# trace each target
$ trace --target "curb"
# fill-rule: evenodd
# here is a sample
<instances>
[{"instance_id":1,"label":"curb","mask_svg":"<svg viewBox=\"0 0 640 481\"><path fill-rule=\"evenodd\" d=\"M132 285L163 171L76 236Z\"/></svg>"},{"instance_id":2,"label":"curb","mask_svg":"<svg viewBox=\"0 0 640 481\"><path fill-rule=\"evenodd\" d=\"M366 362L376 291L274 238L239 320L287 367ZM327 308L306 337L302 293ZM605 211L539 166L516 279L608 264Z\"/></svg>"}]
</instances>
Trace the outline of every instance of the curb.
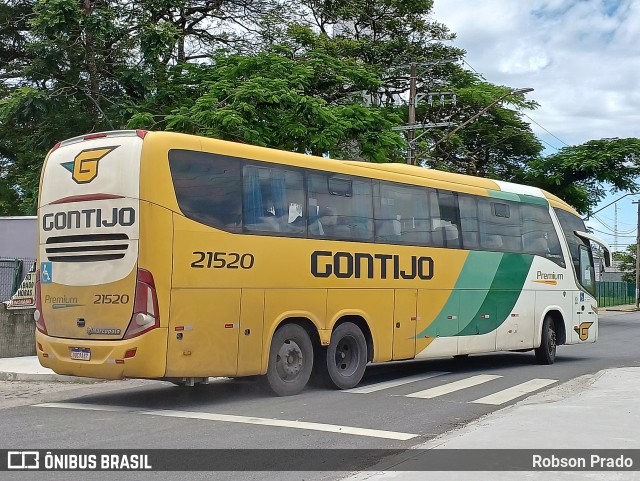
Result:
<instances>
[{"instance_id":1,"label":"curb","mask_svg":"<svg viewBox=\"0 0 640 481\"><path fill-rule=\"evenodd\" d=\"M0 381L20 381L31 382L36 381L59 382L78 383L83 384L94 383L104 381L103 379L88 378L60 375L53 373L27 373L5 372L0 372Z\"/></svg>"}]
</instances>

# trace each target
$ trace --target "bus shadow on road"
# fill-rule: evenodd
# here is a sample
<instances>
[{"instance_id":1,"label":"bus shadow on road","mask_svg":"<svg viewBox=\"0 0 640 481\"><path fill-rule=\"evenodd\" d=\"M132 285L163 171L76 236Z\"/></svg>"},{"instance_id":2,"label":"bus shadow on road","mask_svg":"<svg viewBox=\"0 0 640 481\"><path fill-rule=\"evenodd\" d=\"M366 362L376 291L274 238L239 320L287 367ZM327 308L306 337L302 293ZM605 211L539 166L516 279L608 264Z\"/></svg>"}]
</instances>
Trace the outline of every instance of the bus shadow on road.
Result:
<instances>
[{"instance_id":1,"label":"bus shadow on road","mask_svg":"<svg viewBox=\"0 0 640 481\"><path fill-rule=\"evenodd\" d=\"M278 398L269 390L265 378L259 375L245 378L211 378L209 384L198 384L192 387L180 386L164 381L133 388L79 397L76 402L132 408L132 410L144 409L160 410L164 409L179 410L194 410L214 407L219 408L231 407L240 402L264 401L270 399L282 403L292 398ZM545 376L553 376L553 366L542 366L537 364L532 352L525 353L499 353L475 355L455 358L403 361L369 365L360 384L362 386L434 372L476 375L478 373L498 373L513 370L532 369L549 371ZM299 396L329 395L337 391L310 385ZM563 355L557 357L555 362L559 364L574 363L586 360L584 357Z\"/></svg>"}]
</instances>

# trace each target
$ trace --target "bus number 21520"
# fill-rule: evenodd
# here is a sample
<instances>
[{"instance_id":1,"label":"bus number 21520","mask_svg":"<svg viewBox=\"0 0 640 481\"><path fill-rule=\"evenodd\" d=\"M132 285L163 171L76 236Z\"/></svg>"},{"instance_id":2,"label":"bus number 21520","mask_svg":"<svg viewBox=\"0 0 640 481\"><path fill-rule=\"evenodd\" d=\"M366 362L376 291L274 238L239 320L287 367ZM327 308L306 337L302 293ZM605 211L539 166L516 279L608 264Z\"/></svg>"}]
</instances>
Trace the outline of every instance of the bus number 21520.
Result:
<instances>
[{"instance_id":1,"label":"bus number 21520","mask_svg":"<svg viewBox=\"0 0 640 481\"><path fill-rule=\"evenodd\" d=\"M191 268L211 268L218 269L222 268L233 269L250 269L253 267L255 259L253 255L249 253L240 254L232 252L228 253L222 252L213 252L209 251L205 252L201 251L194 251L192 254L196 256L196 260L191 263Z\"/></svg>"}]
</instances>

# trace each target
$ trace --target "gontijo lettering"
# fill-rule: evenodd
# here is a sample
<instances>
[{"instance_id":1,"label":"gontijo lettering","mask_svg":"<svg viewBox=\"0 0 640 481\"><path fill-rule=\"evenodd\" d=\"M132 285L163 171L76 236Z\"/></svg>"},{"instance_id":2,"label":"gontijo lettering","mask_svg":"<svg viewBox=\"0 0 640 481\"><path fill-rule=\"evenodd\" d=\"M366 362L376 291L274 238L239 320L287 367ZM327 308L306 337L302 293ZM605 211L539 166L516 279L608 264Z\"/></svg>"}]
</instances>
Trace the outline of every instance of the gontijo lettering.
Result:
<instances>
[{"instance_id":1,"label":"gontijo lettering","mask_svg":"<svg viewBox=\"0 0 640 481\"><path fill-rule=\"evenodd\" d=\"M311 256L311 272L314 277L326 278L332 276L339 278L378 278L385 279L389 278L398 279L413 279L418 278L424 280L432 279L434 272L434 263L432 257L422 256L413 256L402 259L400 255L357 253L322 251L314 251Z\"/></svg>"},{"instance_id":2,"label":"gontijo lettering","mask_svg":"<svg viewBox=\"0 0 640 481\"><path fill-rule=\"evenodd\" d=\"M64 212L50 213L44 215L42 219L42 227L44 231L72 229L99 227L130 226L134 224L136 219L136 213L134 209L130 207L119 208L116 207L104 210L99 208L93 209L76 210Z\"/></svg>"}]
</instances>

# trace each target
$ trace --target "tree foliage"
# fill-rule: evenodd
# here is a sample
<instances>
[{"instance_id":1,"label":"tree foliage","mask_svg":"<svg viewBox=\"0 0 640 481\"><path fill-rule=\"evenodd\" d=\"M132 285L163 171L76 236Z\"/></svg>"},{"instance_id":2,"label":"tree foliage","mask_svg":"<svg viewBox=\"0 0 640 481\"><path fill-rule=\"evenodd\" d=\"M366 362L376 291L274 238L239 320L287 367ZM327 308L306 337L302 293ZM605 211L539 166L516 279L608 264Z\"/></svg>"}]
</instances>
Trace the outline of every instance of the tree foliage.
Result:
<instances>
[{"instance_id":1,"label":"tree foliage","mask_svg":"<svg viewBox=\"0 0 640 481\"><path fill-rule=\"evenodd\" d=\"M636 283L636 254L637 246L633 244L626 247L626 250L621 252L613 252L612 256L613 260L618 262L619 269L623 272L622 277L622 281L625 282Z\"/></svg>"},{"instance_id":2,"label":"tree foliage","mask_svg":"<svg viewBox=\"0 0 640 481\"><path fill-rule=\"evenodd\" d=\"M417 154L424 166L538 185L560 195L583 211L602 196L602 181L624 190L635 186L637 139L604 139L542 157L540 144L520 113L537 105L506 86L494 85L459 66L465 52L450 45L455 35L432 17L433 0L121 0L7 0L0 5L0 214L34 214L40 167L47 152L57 141L88 132L127 128L173 130L301 152L379 162L403 162L407 151L406 134L391 129L406 122L410 62L419 63L418 93L449 92L456 94L457 102L429 103L423 100L417 107L418 122L450 121L461 129L418 131Z\"/></svg>"},{"instance_id":3,"label":"tree foliage","mask_svg":"<svg viewBox=\"0 0 640 481\"><path fill-rule=\"evenodd\" d=\"M635 180L640 173L640 138L606 138L590 141L578 146L565 147L558 152L545 157L540 157L531 162L525 177L526 181L550 191L567 201L583 214L588 213L589 208L597 204L606 194L605 183L611 186L618 191L635 191L638 187Z\"/></svg>"}]
</instances>

